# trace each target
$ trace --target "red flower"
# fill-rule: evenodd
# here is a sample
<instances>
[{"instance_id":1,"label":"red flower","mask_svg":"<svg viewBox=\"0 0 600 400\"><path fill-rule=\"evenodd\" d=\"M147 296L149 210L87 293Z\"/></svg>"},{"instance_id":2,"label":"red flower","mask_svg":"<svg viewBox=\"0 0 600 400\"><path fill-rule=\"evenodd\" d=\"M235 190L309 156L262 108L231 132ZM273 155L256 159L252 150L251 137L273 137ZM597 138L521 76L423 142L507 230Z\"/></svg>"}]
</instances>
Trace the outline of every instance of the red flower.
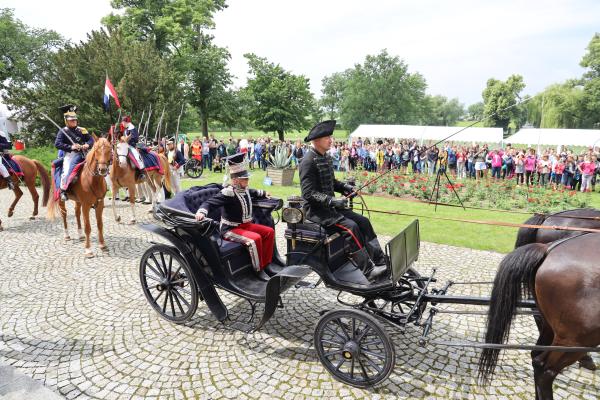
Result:
<instances>
[{"instance_id":1,"label":"red flower","mask_svg":"<svg viewBox=\"0 0 600 400\"><path fill-rule=\"evenodd\" d=\"M415 183L416 181L416 179L410 179L409 182L411 183Z\"/></svg>"},{"instance_id":2,"label":"red flower","mask_svg":"<svg viewBox=\"0 0 600 400\"><path fill-rule=\"evenodd\" d=\"M422 191L426 191L426 187L424 186L422 186L421 189Z\"/></svg>"},{"instance_id":3,"label":"red flower","mask_svg":"<svg viewBox=\"0 0 600 400\"><path fill-rule=\"evenodd\" d=\"M529 198L526 200L530 203L535 203L537 200L534 198Z\"/></svg>"}]
</instances>

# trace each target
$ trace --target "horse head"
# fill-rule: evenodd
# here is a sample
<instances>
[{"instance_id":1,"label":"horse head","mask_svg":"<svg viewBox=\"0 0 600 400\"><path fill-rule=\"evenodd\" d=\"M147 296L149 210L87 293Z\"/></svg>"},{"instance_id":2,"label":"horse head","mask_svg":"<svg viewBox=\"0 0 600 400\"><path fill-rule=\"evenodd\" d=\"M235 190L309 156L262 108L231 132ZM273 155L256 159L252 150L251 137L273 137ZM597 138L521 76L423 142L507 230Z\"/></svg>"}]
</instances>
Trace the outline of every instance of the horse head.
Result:
<instances>
[{"instance_id":1,"label":"horse head","mask_svg":"<svg viewBox=\"0 0 600 400\"><path fill-rule=\"evenodd\" d=\"M119 166L122 168L127 168L128 164L127 159L129 151L129 146L127 142L120 141L117 145L116 148L118 158Z\"/></svg>"},{"instance_id":2,"label":"horse head","mask_svg":"<svg viewBox=\"0 0 600 400\"><path fill-rule=\"evenodd\" d=\"M108 173L108 168L111 158L111 146L108 140L104 138L99 138L95 143L88 155L86 159L86 163L94 170L93 174L95 175L106 176Z\"/></svg>"}]
</instances>

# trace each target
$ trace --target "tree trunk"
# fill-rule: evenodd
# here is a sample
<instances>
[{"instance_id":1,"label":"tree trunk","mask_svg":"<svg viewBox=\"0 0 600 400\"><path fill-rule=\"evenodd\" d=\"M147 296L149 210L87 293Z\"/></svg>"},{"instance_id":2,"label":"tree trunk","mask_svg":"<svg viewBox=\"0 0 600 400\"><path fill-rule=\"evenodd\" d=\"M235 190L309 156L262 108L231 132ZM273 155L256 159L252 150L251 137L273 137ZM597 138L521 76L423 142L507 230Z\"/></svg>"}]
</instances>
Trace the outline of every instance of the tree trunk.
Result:
<instances>
[{"instance_id":1,"label":"tree trunk","mask_svg":"<svg viewBox=\"0 0 600 400\"><path fill-rule=\"evenodd\" d=\"M203 137L208 137L208 119L204 116L201 117L202 123L202 133Z\"/></svg>"},{"instance_id":2,"label":"tree trunk","mask_svg":"<svg viewBox=\"0 0 600 400\"><path fill-rule=\"evenodd\" d=\"M284 140L284 131L282 130L277 130L279 140L281 141L279 142L283 142Z\"/></svg>"}]
</instances>

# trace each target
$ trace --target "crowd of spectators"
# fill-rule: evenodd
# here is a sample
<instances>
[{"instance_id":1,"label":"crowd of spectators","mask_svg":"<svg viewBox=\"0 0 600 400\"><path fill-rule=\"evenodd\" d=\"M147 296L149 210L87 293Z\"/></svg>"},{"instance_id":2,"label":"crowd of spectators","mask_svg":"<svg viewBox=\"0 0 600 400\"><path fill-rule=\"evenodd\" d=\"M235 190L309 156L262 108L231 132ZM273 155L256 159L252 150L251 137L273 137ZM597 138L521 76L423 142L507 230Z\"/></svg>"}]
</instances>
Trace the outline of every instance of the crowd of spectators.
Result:
<instances>
[{"instance_id":1,"label":"crowd of spectators","mask_svg":"<svg viewBox=\"0 0 600 400\"><path fill-rule=\"evenodd\" d=\"M455 179L494 179L498 180L513 179L520 185L548 187L557 187L585 191L592 191L595 185L596 175L600 173L600 155L590 148L580 153L567 147L542 149L539 153L533 148L512 147L509 143L503 148L481 144L463 145L449 142L435 146L427 144L419 144L416 139L370 141L358 138L350 143L338 141L334 143L329 152L333 160L334 168L339 171L353 171L357 169L376 172L398 169L400 173L409 173L435 175L440 169L447 171ZM251 169L257 168L266 169L277 148L282 146L286 148L291 159L291 167L297 165L309 149L307 144L299 140L295 141L287 140L281 142L268 137L255 139L251 138L219 140L212 136L192 140L184 156L198 158L208 170L220 170L223 158L241 151L248 154Z\"/></svg>"}]
</instances>

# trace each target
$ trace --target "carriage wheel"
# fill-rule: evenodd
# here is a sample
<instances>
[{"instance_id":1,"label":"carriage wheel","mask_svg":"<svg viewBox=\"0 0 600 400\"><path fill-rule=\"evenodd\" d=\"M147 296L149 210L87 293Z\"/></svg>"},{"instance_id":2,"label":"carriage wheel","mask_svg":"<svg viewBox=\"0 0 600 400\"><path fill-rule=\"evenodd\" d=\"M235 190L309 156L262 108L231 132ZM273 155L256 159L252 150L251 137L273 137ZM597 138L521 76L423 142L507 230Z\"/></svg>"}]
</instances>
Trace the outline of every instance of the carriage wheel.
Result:
<instances>
[{"instance_id":1,"label":"carriage wheel","mask_svg":"<svg viewBox=\"0 0 600 400\"><path fill-rule=\"evenodd\" d=\"M410 266L405 273L405 275L410 276L408 277L419 278L423 276L416 270ZM419 303L419 309L420 315L423 315L427 307L427 303L422 301L420 305ZM421 289L425 289L425 282L421 280L416 282L417 286ZM410 305L412 306L412 302Z\"/></svg>"},{"instance_id":2,"label":"carriage wheel","mask_svg":"<svg viewBox=\"0 0 600 400\"><path fill-rule=\"evenodd\" d=\"M197 162L192 163L188 168L186 168L185 172L187 176L193 179L199 178L202 175L203 171L203 167L201 162L195 161Z\"/></svg>"},{"instance_id":3,"label":"carriage wheel","mask_svg":"<svg viewBox=\"0 0 600 400\"><path fill-rule=\"evenodd\" d=\"M314 344L319 358L324 367L337 379L351 386L362 388L373 386L385 380L393 370L395 363L395 350L390 338L380 323L371 315L363 311L348 309L330 311L321 317L316 326L314 336Z\"/></svg>"},{"instance_id":4,"label":"carriage wheel","mask_svg":"<svg viewBox=\"0 0 600 400\"><path fill-rule=\"evenodd\" d=\"M191 319L197 309L198 301L198 293L197 286L189 266L175 248L160 244L156 244L149 248L142 256L139 273L143 291L149 303L164 319L179 323Z\"/></svg>"}]
</instances>

